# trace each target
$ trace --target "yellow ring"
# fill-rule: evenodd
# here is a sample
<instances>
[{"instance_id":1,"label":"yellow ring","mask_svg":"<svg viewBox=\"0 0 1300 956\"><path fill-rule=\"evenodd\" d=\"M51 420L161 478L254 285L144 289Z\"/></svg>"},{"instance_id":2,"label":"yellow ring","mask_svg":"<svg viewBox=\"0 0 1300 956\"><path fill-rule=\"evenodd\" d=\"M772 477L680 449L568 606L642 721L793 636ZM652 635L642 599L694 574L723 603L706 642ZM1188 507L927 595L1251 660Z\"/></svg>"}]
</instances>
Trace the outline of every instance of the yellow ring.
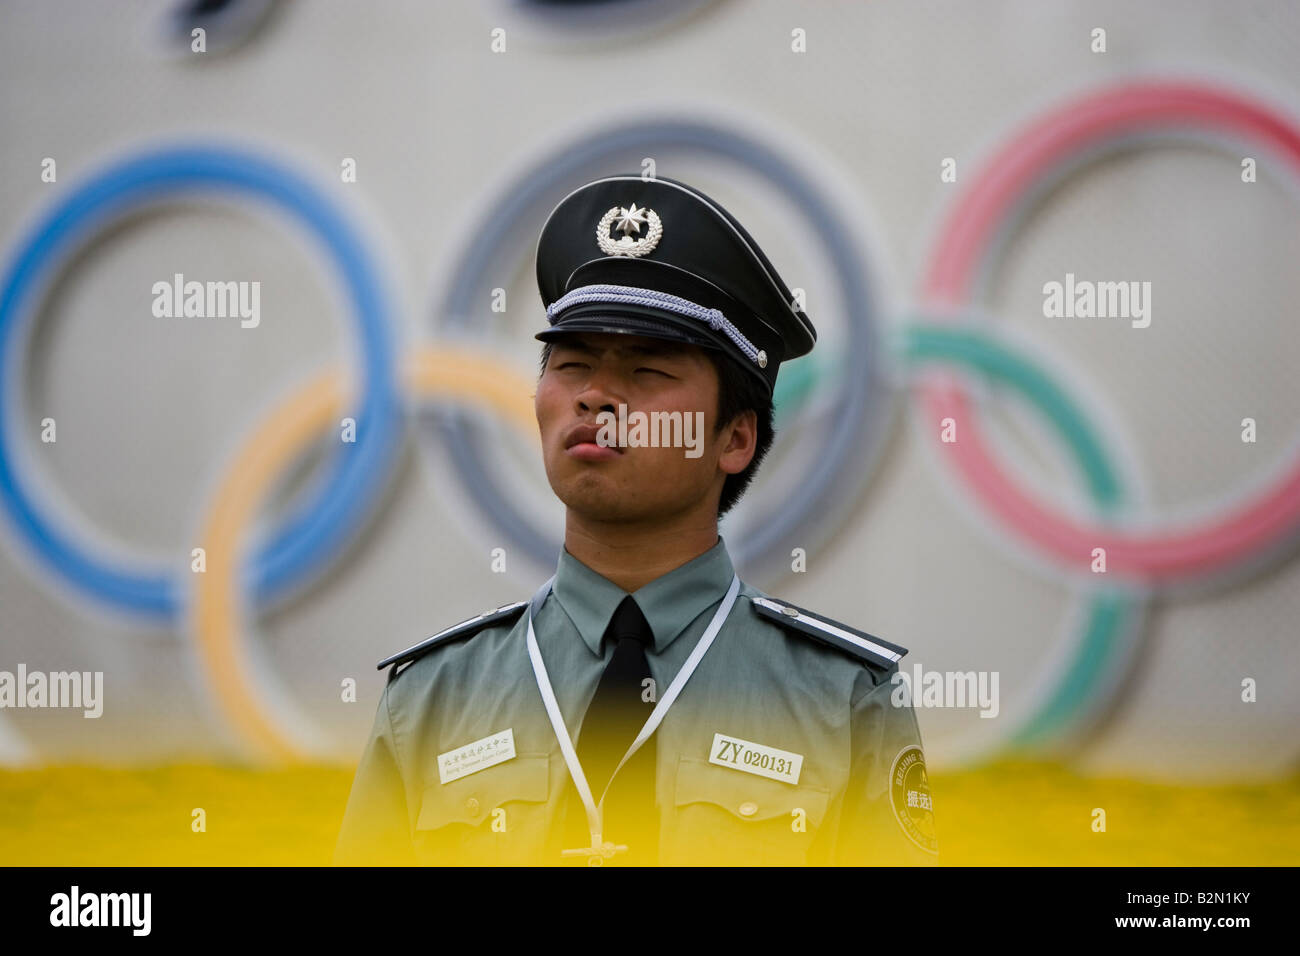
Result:
<instances>
[{"instance_id":1,"label":"yellow ring","mask_svg":"<svg viewBox=\"0 0 1300 956\"><path fill-rule=\"evenodd\" d=\"M283 762L306 758L305 748L286 733L254 691L258 680L244 640L243 597L238 586L242 538L274 480L326 430L347 405L349 371L336 367L310 380L265 419L235 457L219 484L201 525L200 541L206 554L206 572L198 574L190 613L202 674L222 713L240 740L259 753ZM442 399L485 404L536 442L537 436L530 381L487 355L439 346L422 346L409 356L402 368L402 382L407 395L419 401Z\"/></svg>"}]
</instances>

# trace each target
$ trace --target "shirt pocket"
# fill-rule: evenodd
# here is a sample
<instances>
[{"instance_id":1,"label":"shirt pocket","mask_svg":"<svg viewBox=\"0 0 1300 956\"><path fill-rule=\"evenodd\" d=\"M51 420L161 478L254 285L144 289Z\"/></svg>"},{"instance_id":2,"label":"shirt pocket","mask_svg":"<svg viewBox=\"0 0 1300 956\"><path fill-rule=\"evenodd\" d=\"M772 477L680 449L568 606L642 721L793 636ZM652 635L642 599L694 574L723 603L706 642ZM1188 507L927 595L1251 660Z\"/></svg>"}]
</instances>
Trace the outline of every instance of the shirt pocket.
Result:
<instances>
[{"instance_id":1,"label":"shirt pocket","mask_svg":"<svg viewBox=\"0 0 1300 956\"><path fill-rule=\"evenodd\" d=\"M532 862L542 853L545 842L547 802L550 795L550 760L548 754L520 754L511 760L446 783L432 782L424 788L413 840L419 861L434 865L519 865Z\"/></svg>"},{"instance_id":2,"label":"shirt pocket","mask_svg":"<svg viewBox=\"0 0 1300 956\"><path fill-rule=\"evenodd\" d=\"M702 759L679 756L674 789L673 821L668 833L665 862L689 865L798 865L806 863L812 842L824 820L830 800L829 791L809 781L797 785L720 767Z\"/></svg>"}]
</instances>

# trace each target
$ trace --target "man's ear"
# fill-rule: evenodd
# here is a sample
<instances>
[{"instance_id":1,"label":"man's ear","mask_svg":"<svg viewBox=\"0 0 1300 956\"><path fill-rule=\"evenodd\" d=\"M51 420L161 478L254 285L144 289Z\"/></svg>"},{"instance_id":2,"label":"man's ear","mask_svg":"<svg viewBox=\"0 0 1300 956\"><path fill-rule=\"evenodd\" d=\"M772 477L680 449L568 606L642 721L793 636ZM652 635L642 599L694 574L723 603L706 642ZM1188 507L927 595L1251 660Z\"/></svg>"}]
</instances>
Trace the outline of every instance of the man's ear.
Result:
<instances>
[{"instance_id":1,"label":"man's ear","mask_svg":"<svg viewBox=\"0 0 1300 956\"><path fill-rule=\"evenodd\" d=\"M735 416L723 430L724 442L722 453L719 460L719 469L726 473L735 475L745 470L749 465L756 450L757 440L757 413L752 409L746 409Z\"/></svg>"}]
</instances>

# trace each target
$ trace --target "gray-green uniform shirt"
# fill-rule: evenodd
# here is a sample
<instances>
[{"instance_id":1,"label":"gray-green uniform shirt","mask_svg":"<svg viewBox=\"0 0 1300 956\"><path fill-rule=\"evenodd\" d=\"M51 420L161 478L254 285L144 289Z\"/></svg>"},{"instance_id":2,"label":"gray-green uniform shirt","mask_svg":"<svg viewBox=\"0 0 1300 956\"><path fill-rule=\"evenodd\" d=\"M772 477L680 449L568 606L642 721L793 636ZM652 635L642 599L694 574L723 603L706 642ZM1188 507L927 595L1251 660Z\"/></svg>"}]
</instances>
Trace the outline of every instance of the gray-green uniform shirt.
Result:
<instances>
[{"instance_id":1,"label":"gray-green uniform shirt","mask_svg":"<svg viewBox=\"0 0 1300 956\"><path fill-rule=\"evenodd\" d=\"M735 604L712 644L656 731L659 864L926 864L936 862L937 842L918 725L905 689L889 679L898 666L880 667L760 613L753 600L770 597L742 582ZM390 674L351 792L335 856L336 863L559 864L569 773L538 688L526 646L527 609L437 646ZM613 649L601 641L612 614L627 593L565 551L561 553L553 588L534 619L538 646L566 725L575 736ZM666 690L721 604L735 571L721 536L712 548L633 593L654 634L647 660L657 689ZM474 744L499 745L509 730L515 756L444 782L438 764ZM785 762L801 756L796 780ZM760 773L779 766L778 780Z\"/></svg>"}]
</instances>

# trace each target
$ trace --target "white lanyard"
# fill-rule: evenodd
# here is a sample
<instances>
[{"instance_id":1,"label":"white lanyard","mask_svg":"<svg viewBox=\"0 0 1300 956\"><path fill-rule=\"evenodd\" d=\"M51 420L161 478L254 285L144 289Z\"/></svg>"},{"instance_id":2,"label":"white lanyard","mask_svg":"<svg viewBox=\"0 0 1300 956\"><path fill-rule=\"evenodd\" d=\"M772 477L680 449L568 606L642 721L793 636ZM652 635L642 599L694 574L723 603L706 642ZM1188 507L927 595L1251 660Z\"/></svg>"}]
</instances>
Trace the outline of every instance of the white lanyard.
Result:
<instances>
[{"instance_id":1,"label":"white lanyard","mask_svg":"<svg viewBox=\"0 0 1300 956\"><path fill-rule=\"evenodd\" d=\"M538 686L567 767L585 807L593 849L601 846L603 824L602 817L604 799L617 772L655 731L713 641L733 606L740 587L739 577L733 573L733 579L720 605L705 631L671 683L666 693L660 697L644 725L612 773L598 804L594 800L567 729L538 647L533 624L534 614L542 606L554 583L554 576L545 582L530 602L528 613L527 647Z\"/></svg>"}]
</instances>

